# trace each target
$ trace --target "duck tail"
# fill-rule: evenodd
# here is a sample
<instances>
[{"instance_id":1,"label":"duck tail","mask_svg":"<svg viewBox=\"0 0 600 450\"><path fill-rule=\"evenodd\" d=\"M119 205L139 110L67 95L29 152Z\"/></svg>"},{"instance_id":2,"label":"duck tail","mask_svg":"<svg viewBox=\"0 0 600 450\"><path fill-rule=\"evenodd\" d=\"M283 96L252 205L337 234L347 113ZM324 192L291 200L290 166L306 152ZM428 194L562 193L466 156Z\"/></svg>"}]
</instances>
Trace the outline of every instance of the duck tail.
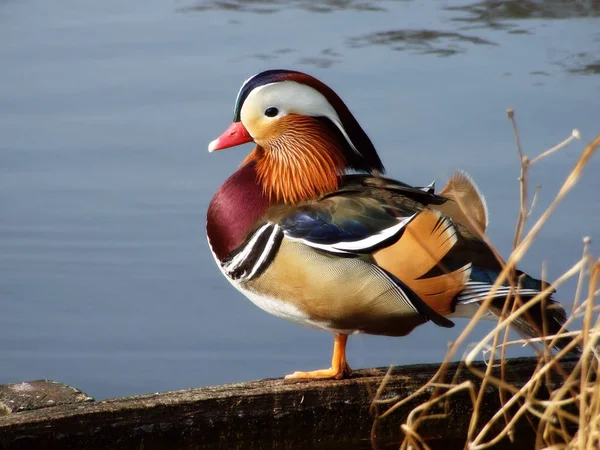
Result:
<instances>
[{"instance_id":1,"label":"duck tail","mask_svg":"<svg viewBox=\"0 0 600 450\"><path fill-rule=\"evenodd\" d=\"M483 304L493 290L493 298L489 307L490 317L501 317L503 313L510 314L516 301L513 288L507 283L494 289L494 284L498 275L498 270L473 267L470 274L471 278L466 287L456 298L456 305ZM561 335L568 331L563 327L566 322L567 316L561 304L552 297L555 290L551 289L545 297L531 306L521 315L515 318L512 324L523 336L535 338L539 337ZM518 297L519 304L525 304L548 288L548 284L517 270L515 275L519 278ZM553 340L553 346L558 349L562 349L572 344L573 338L568 336L560 336ZM578 354L582 352L579 346L572 346L571 354ZM551 341L546 341L549 345ZM507 301L511 303L506 305Z\"/></svg>"},{"instance_id":2,"label":"duck tail","mask_svg":"<svg viewBox=\"0 0 600 450\"><path fill-rule=\"evenodd\" d=\"M569 331L563 327L567 319L566 312L559 302L549 296L531 307L526 312L515 319L513 323L514 327L522 334L527 337L559 336ZM571 345L573 338L569 336L562 336L553 340L554 348L559 350ZM506 299L494 299L490 308L495 315L500 316ZM579 355L582 349L577 345L571 348L570 353ZM521 302L525 303L533 298L535 295L520 297Z\"/></svg>"}]
</instances>

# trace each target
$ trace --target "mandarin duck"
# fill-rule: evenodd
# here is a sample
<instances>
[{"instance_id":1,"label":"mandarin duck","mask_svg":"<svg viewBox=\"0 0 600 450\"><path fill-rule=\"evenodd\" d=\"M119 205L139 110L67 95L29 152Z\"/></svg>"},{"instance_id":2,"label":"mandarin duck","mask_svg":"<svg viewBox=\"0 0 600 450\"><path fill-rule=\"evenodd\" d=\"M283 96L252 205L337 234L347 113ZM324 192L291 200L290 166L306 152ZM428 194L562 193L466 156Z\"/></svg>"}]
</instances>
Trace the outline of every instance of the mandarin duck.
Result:
<instances>
[{"instance_id":1,"label":"mandarin duck","mask_svg":"<svg viewBox=\"0 0 600 450\"><path fill-rule=\"evenodd\" d=\"M312 76L292 70L266 70L244 81L235 101L233 124L207 147L212 152L254 141L256 147L216 192L207 211L207 238L217 264L226 279L257 306L274 315L307 326L334 333L333 358L329 369L293 373L285 378L342 378L352 372L346 360L347 336L356 333L402 337L429 320L440 327L453 327L452 317L470 317L487 296L501 269L501 262L482 238L488 216L485 201L470 178L459 171L437 195L432 187L415 187L383 176L384 167L371 141L340 97L329 87ZM528 320L519 317L515 324L527 336L540 336L544 320L548 334L560 331L566 315L558 303L549 298L544 307L531 308ZM543 290L542 282L520 272L520 298L525 301ZM507 284L496 291L489 312L499 316L511 288Z\"/></svg>"}]
</instances>

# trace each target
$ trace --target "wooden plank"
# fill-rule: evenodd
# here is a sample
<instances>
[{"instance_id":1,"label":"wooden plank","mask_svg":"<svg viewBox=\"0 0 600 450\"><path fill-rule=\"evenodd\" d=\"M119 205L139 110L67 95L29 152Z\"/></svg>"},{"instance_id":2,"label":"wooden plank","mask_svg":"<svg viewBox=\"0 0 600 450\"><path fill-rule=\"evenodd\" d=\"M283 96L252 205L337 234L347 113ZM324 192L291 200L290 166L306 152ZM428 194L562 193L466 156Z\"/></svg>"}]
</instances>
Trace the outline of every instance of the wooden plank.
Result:
<instances>
[{"instance_id":1,"label":"wooden plank","mask_svg":"<svg viewBox=\"0 0 600 450\"><path fill-rule=\"evenodd\" d=\"M370 448L369 434L374 420L368 406L387 369L358 370L350 380L295 382L273 379L113 399L97 402L64 404L36 410L19 412L0 417L0 448L9 450L78 448L83 449L210 449L217 448L240 449L265 448L281 449L296 448ZM454 397L448 418L428 421L425 434L432 448L453 448L463 442L470 417L471 403L466 394ZM407 397L425 384L438 369L437 364L396 367L384 395ZM401 408L390 418L382 422L378 430L378 440L381 444L399 442L402 436L399 427L413 408L429 396L425 395ZM520 386L528 380L537 363L535 358L517 358L507 362L509 381ZM498 393L494 388L487 388L482 410L482 421L496 412L499 406ZM530 426L524 421L518 444L531 445L524 433ZM479 380L464 369L460 380ZM575 365L574 361L563 364L566 370ZM457 364L453 363L448 371L453 374ZM520 448L512 445L505 448Z\"/></svg>"}]
</instances>

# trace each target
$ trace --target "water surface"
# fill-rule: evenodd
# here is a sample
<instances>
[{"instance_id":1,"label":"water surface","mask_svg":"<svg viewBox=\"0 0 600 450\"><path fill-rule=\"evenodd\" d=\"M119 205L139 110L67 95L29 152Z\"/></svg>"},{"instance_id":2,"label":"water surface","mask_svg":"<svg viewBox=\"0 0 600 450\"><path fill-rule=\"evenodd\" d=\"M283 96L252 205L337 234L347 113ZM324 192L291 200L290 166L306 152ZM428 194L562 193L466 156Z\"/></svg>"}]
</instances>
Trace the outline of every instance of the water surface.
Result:
<instances>
[{"instance_id":1,"label":"water surface","mask_svg":"<svg viewBox=\"0 0 600 450\"><path fill-rule=\"evenodd\" d=\"M472 174L487 197L492 221L488 232L503 254L509 253L518 205L518 160L505 109L516 109L526 154L533 155L561 141L577 127L586 142L600 131L600 8L592 1L515 2L307 1L140 1L25 0L0 2L0 379L0 383L49 377L78 387L98 398L280 376L293 370L326 367L332 342L330 334L298 327L262 312L230 287L214 264L204 233L205 211L213 193L252 147L248 146L209 156L205 146L230 124L235 93L245 78L267 68L283 67L307 71L327 82L343 97L379 149L390 175L415 184L444 181L459 167ZM550 278L558 276L580 256L582 235L600 239L600 158L593 160L582 181L543 232L522 266L536 276L544 259ZM439 361L465 322L450 330L424 325L407 338L351 337L348 356L353 367ZM532 170L532 183L543 185L537 212L548 204L584 144L577 143ZM573 283L560 290L559 298L572 299ZM488 329L480 325L474 340Z\"/></svg>"}]
</instances>

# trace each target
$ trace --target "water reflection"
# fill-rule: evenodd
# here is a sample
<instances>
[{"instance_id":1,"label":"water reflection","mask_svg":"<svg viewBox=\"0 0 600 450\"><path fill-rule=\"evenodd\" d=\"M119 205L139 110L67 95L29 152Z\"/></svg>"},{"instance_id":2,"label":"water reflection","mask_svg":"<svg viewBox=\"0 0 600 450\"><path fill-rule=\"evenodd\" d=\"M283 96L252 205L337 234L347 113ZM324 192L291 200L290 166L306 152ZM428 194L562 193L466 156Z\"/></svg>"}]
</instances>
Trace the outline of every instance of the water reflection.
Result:
<instances>
[{"instance_id":1,"label":"water reflection","mask_svg":"<svg viewBox=\"0 0 600 450\"><path fill-rule=\"evenodd\" d=\"M551 59L551 64L573 74L582 75L596 75L600 74L600 51L590 52L580 51L576 52L552 50L550 57ZM600 41L600 33L596 41Z\"/></svg>"},{"instance_id":2,"label":"water reflection","mask_svg":"<svg viewBox=\"0 0 600 450\"><path fill-rule=\"evenodd\" d=\"M411 50L421 54L434 54L440 56L449 56L467 51L466 47L458 44L463 43L479 45L498 45L488 40L475 36L452 32L444 32L425 29L420 30L395 30L371 33L360 37L349 39L349 46L381 45L385 45L389 46L394 50L402 51Z\"/></svg>"},{"instance_id":3,"label":"water reflection","mask_svg":"<svg viewBox=\"0 0 600 450\"><path fill-rule=\"evenodd\" d=\"M443 8L447 11L467 13L467 17L458 17L450 20L469 24L471 28L506 29L514 32L518 25L506 21L515 21L531 19L567 19L600 16L600 3L596 0L552 0L548 1L538 0L526 0L522 1L506 0L484 0L467 5ZM528 32L526 29L521 31Z\"/></svg>"},{"instance_id":4,"label":"water reflection","mask_svg":"<svg viewBox=\"0 0 600 450\"><path fill-rule=\"evenodd\" d=\"M600 75L600 60L598 60L594 62L589 64L585 64L580 67L569 69L570 72L579 74L588 75Z\"/></svg>"},{"instance_id":5,"label":"water reflection","mask_svg":"<svg viewBox=\"0 0 600 450\"><path fill-rule=\"evenodd\" d=\"M330 48L325 48L316 55L310 55L299 57L295 63L299 65L307 65L319 68L328 68L341 61L341 54ZM299 51L291 48L284 48L275 50L269 53L262 52L248 55L244 57L264 61L276 61L283 56L295 53L299 53ZM236 61L240 58L235 58L230 61Z\"/></svg>"},{"instance_id":6,"label":"water reflection","mask_svg":"<svg viewBox=\"0 0 600 450\"><path fill-rule=\"evenodd\" d=\"M328 48L321 51L319 55L314 57L305 57L298 60L298 64L305 65L310 65L314 66L318 68L328 68L337 63L341 61L341 56L342 55L330 48Z\"/></svg>"},{"instance_id":7,"label":"water reflection","mask_svg":"<svg viewBox=\"0 0 600 450\"><path fill-rule=\"evenodd\" d=\"M460 17L451 18L451 21L463 24L459 29L463 31L477 29L485 29L504 30L512 34L533 34L529 20L563 20L600 17L600 2L596 0L552 0L548 1L536 0L515 1L511 0L483 0L469 5L446 7L445 10L454 13L461 13ZM583 75L595 75L600 74L600 52L575 52L553 50L550 63L571 73ZM600 32L594 38L595 42L600 42Z\"/></svg>"},{"instance_id":8,"label":"water reflection","mask_svg":"<svg viewBox=\"0 0 600 450\"><path fill-rule=\"evenodd\" d=\"M581 52L573 55L569 55L564 61L555 62L555 64L573 74L586 75L600 75L600 59L598 54L594 55L589 53Z\"/></svg>"},{"instance_id":9,"label":"water reflection","mask_svg":"<svg viewBox=\"0 0 600 450\"><path fill-rule=\"evenodd\" d=\"M327 13L340 10L369 11L384 11L383 1L375 0L329 0L317 2L310 0L214 0L203 2L200 4L180 9L183 11L226 10L266 14L274 13L286 8L294 8L317 13Z\"/></svg>"},{"instance_id":10,"label":"water reflection","mask_svg":"<svg viewBox=\"0 0 600 450\"><path fill-rule=\"evenodd\" d=\"M600 2L596 0L526 0L522 1L506 0L481 0L457 6L441 6L437 19L440 26L429 26L425 28L409 28L380 25L381 29L356 36L342 37L341 46L352 48L374 45L385 46L397 51L409 51L423 55L450 56L467 52L474 45L497 46L499 41L492 32L501 31L515 35L523 35L523 39L536 33L536 28L545 25L539 22L600 17ZM331 13L347 11L394 14L400 24L407 11L398 10L400 2L405 6L416 4L407 0L388 1L344 0L328 0L321 2L306 0L210 0L182 9L182 11L196 11L219 10L263 14L274 14L283 10L294 9L317 13ZM548 64L569 73L581 75L600 75L600 51L571 47L567 50L548 47ZM317 54L300 55L295 62L300 65L310 65L320 68L328 68L342 60L341 54L328 48ZM245 56L264 61L276 61L284 55L296 51L294 48L256 53ZM589 38L600 42L600 31ZM590 45L588 40L582 45Z\"/></svg>"},{"instance_id":11,"label":"water reflection","mask_svg":"<svg viewBox=\"0 0 600 450\"><path fill-rule=\"evenodd\" d=\"M441 56L448 56L467 51L467 47L457 44L466 43L481 45L497 45L490 40L464 33L469 30L483 29L488 30L504 30L512 34L533 34L532 30L521 26L519 22L530 19L547 20L561 20L591 17L600 17L600 2L593 0L576 1L570 0L557 0L545 1L484 0L461 6L445 7L443 11L460 14L460 17L450 17L450 22L462 24L457 31L413 30L404 29L375 32L349 40L350 46L378 45L388 45L394 50L412 50L421 54L435 54ZM552 63L572 73L585 74L600 74L600 59L595 54L580 52L567 54L560 62L552 61ZM600 33L596 35L596 40L600 41Z\"/></svg>"}]
</instances>

